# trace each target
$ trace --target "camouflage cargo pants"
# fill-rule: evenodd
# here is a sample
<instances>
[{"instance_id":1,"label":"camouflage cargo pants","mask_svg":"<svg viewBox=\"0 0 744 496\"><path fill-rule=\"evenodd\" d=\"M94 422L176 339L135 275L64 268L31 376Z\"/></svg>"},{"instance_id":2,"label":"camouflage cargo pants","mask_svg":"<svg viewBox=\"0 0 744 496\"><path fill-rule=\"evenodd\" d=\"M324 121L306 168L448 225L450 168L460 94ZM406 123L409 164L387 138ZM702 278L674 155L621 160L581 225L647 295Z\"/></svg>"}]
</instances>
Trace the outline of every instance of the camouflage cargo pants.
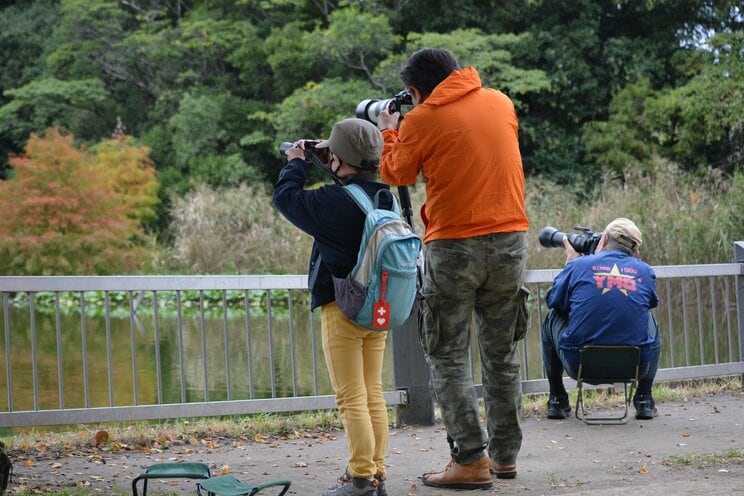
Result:
<instances>
[{"instance_id":1,"label":"camouflage cargo pants","mask_svg":"<svg viewBox=\"0 0 744 496\"><path fill-rule=\"evenodd\" d=\"M426 246L423 319L419 337L430 367L432 394L440 406L448 436L454 441L451 455L458 463L467 464L482 458L484 448L496 463L506 465L515 463L522 441L520 422L521 399L520 360L517 341L523 338L528 326L527 289L523 286L527 247L525 233L498 233L465 239L431 241ZM481 362L487 422L487 440L479 421L477 399L471 376L469 363L470 329L474 315Z\"/></svg>"}]
</instances>

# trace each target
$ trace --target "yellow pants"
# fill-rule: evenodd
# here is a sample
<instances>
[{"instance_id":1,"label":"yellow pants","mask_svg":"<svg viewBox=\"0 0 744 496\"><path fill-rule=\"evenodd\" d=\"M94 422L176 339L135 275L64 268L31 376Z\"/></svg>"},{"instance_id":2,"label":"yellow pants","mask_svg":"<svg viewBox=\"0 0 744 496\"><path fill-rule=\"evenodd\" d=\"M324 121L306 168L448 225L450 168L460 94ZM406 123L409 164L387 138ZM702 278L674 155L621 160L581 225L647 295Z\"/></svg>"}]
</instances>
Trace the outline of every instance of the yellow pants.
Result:
<instances>
[{"instance_id":1,"label":"yellow pants","mask_svg":"<svg viewBox=\"0 0 744 496\"><path fill-rule=\"evenodd\" d=\"M349 471L352 476L368 478L385 473L384 458L388 444L388 423L386 406L382 393L382 368L387 332L369 331L354 324L340 311L335 302L321 306L322 343L327 366L344 427L350 454Z\"/></svg>"}]
</instances>

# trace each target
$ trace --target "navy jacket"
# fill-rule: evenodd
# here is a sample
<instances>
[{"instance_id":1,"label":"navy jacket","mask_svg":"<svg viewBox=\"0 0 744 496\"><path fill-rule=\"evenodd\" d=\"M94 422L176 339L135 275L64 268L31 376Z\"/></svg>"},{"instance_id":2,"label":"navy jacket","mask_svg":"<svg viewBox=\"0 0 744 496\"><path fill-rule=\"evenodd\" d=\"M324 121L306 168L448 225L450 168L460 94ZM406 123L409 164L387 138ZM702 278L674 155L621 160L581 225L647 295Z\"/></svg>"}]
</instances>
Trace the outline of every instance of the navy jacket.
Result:
<instances>
[{"instance_id":1,"label":"navy jacket","mask_svg":"<svg viewBox=\"0 0 744 496\"><path fill-rule=\"evenodd\" d=\"M318 254L320 254L321 264L311 291L312 298L311 309L336 300L331 275L342 278L347 276L356 263L364 225L365 215L346 191L339 185L333 184L310 190L303 189L307 179L307 166L304 160L298 158L289 161L281 171L273 192L273 203L282 215L298 228L311 235L314 239L308 274L313 274ZM371 180L373 175L358 175L347 178L349 184L354 183L359 184L372 199L381 188L389 190L389 186ZM382 204L381 208L393 208L388 204Z\"/></svg>"}]
</instances>

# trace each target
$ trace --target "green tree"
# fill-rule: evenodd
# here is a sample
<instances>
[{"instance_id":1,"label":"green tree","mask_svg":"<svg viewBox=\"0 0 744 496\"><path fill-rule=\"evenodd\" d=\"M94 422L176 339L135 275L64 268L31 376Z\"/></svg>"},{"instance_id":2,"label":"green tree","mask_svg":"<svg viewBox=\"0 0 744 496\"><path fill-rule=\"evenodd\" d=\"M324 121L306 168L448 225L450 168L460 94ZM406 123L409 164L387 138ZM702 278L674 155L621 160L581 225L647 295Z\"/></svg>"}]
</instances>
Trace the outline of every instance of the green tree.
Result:
<instances>
[{"instance_id":1,"label":"green tree","mask_svg":"<svg viewBox=\"0 0 744 496\"><path fill-rule=\"evenodd\" d=\"M353 110L359 102L375 92L370 83L357 80L327 79L319 83L309 83L304 87L296 91L282 102L278 107L276 113L271 116L275 139L273 144L277 145L283 141L291 141L302 138L316 138L327 137L333 124L339 120L353 116Z\"/></svg>"},{"instance_id":2,"label":"green tree","mask_svg":"<svg viewBox=\"0 0 744 496\"><path fill-rule=\"evenodd\" d=\"M212 185L236 185L242 182L255 182L258 178L256 169L248 165L243 158L239 139L246 132L245 117L252 109L250 104L228 93L214 94L205 90L202 95L187 93L181 100L178 112L170 120L177 168L194 181L206 182Z\"/></svg>"},{"instance_id":3,"label":"green tree","mask_svg":"<svg viewBox=\"0 0 744 496\"><path fill-rule=\"evenodd\" d=\"M21 87L42 76L44 67L43 55L49 36L58 19L56 0L34 0L36 1L18 2L1 9L0 22L0 108L8 103L10 99L3 95L5 90ZM0 180L7 177L6 161L9 154L21 152L24 140L17 141L12 138L12 133L0 128Z\"/></svg>"},{"instance_id":4,"label":"green tree","mask_svg":"<svg viewBox=\"0 0 744 496\"><path fill-rule=\"evenodd\" d=\"M520 45L527 42L529 35L497 34L487 34L475 28L465 30L456 30L446 33L409 33L405 50L409 53L424 47L431 46L446 48L456 56L462 66L475 66L478 70L484 86L502 90L514 97L518 99L522 95L544 91L550 89L550 82L544 71L536 69L524 69L516 66L513 51Z\"/></svg>"},{"instance_id":5,"label":"green tree","mask_svg":"<svg viewBox=\"0 0 744 496\"><path fill-rule=\"evenodd\" d=\"M646 116L654 141L659 144L665 156L681 164L688 170L697 170L715 167L731 173L735 169L743 170L744 158L744 55L744 34L740 32L732 34L721 34L710 40L710 50L699 50L695 56L703 59L693 77L685 84L665 91L649 102Z\"/></svg>"},{"instance_id":6,"label":"green tree","mask_svg":"<svg viewBox=\"0 0 744 496\"><path fill-rule=\"evenodd\" d=\"M114 127L114 120L107 127L104 118L109 102L109 94L100 79L73 80L67 81L51 78L35 80L19 88L6 90L4 95L11 100L0 108L0 131L7 134L17 141L25 139L31 132L40 132L49 127L59 126L78 133L85 139L98 139L102 130L110 132Z\"/></svg>"},{"instance_id":7,"label":"green tree","mask_svg":"<svg viewBox=\"0 0 744 496\"><path fill-rule=\"evenodd\" d=\"M651 160L655 149L651 141L644 117L647 99L652 98L652 93L648 79L642 79L636 84L629 85L617 94L610 104L610 118L606 121L593 121L584 126L583 132L588 158L602 173L608 173L615 176L622 176L631 171L647 169L652 166Z\"/></svg>"},{"instance_id":8,"label":"green tree","mask_svg":"<svg viewBox=\"0 0 744 496\"><path fill-rule=\"evenodd\" d=\"M312 42L317 41L317 45L326 56L342 64L345 69L361 73L367 79L384 91L388 91L381 81L376 81L373 74L374 68L380 63L399 41L398 37L394 35L386 18L383 16L364 13L354 8L336 9L330 16L328 28L316 33L315 37L308 38Z\"/></svg>"},{"instance_id":9,"label":"green tree","mask_svg":"<svg viewBox=\"0 0 744 496\"><path fill-rule=\"evenodd\" d=\"M574 182L584 174L589 156L585 155L585 144L578 134L580 129L590 121L607 121L612 99L621 89L644 78L649 81L651 89L655 91L684 84L688 77L678 63L681 54L695 50L704 43L711 32L741 32L742 22L741 10L737 2L729 0L656 0L651 2L578 0L574 2L530 1L522 13L522 23L532 36L514 53L522 66L540 68L550 75L551 91L524 95L531 112L522 122L528 129L541 131L533 134L527 133L521 143L528 174L542 173L560 178L564 182ZM590 167L591 174L595 174L596 168Z\"/></svg>"}]
</instances>

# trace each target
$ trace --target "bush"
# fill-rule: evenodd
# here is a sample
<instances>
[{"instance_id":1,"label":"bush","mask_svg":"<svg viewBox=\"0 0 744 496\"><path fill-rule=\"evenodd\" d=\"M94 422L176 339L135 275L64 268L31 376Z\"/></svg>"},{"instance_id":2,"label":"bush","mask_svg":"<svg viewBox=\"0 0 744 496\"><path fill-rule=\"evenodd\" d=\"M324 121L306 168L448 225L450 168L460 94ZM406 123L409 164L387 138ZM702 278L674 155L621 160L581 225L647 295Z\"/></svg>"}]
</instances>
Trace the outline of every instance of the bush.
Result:
<instances>
[{"instance_id":1,"label":"bush","mask_svg":"<svg viewBox=\"0 0 744 496\"><path fill-rule=\"evenodd\" d=\"M625 175L623 181L608 179L585 200L567 192L546 180L530 179L527 184L527 205L530 222L530 249L528 260L528 268L555 268L563 265L564 250L542 248L537 241L538 231L547 224L564 231L570 230L577 224L601 231L613 218L626 217L636 221L644 236L641 257L652 265L729 263L733 260L733 242L744 239L744 192L742 174L736 174L732 179L712 170L703 178L684 174L674 165L656 158L653 169L647 173L633 172Z\"/></svg>"},{"instance_id":2,"label":"bush","mask_svg":"<svg viewBox=\"0 0 744 496\"><path fill-rule=\"evenodd\" d=\"M306 274L312 238L293 226L275 211L269 194L259 187L242 185L234 188L214 189L206 185L199 185L183 198L174 200L172 209L174 242L166 264L172 270L182 270L192 273L230 273L253 274L281 273Z\"/></svg>"},{"instance_id":3,"label":"bush","mask_svg":"<svg viewBox=\"0 0 744 496\"><path fill-rule=\"evenodd\" d=\"M640 256L653 265L727 263L733 260L733 242L744 238L744 174L728 178L713 172L701 180L682 173L673 165L656 159L652 171L626 174L622 181L608 178L597 190L577 192L541 177L526 179L526 203L530 225L528 233L528 269L551 269L563 267L565 254L562 249L544 248L538 244L538 232L549 224L568 233L577 224L600 232L614 218L624 216L634 220L645 234ZM235 273L258 274L269 273L306 274L312 239L274 211L268 191L248 186L217 190L201 185L183 199L175 201L173 210L175 242L171 251L169 268L198 273ZM424 234L419 211L425 199L425 185L421 181L409 188L416 233Z\"/></svg>"}]
</instances>

